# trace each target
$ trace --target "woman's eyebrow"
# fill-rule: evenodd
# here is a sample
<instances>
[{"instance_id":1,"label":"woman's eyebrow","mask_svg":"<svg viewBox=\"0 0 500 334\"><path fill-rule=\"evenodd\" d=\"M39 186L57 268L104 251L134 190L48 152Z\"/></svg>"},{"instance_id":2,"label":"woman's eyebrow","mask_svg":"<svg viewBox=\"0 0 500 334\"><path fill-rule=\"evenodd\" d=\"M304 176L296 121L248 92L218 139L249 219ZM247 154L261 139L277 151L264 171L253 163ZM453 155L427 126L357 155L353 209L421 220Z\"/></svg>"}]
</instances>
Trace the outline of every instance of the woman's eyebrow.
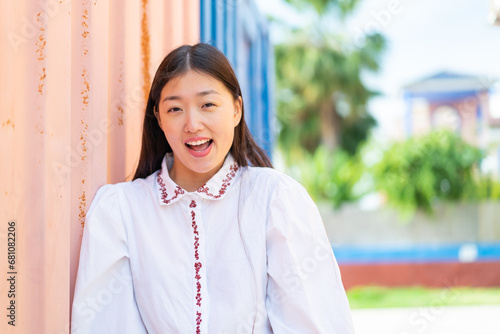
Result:
<instances>
[{"instance_id":1,"label":"woman's eyebrow","mask_svg":"<svg viewBox=\"0 0 500 334\"><path fill-rule=\"evenodd\" d=\"M198 96L203 96L211 94L219 94L220 96L220 93L214 90L205 90L207 91L202 91L196 94ZM162 103L168 100L179 100L183 99L179 96L172 95L174 96L166 96L162 101Z\"/></svg>"},{"instance_id":2,"label":"woman's eyebrow","mask_svg":"<svg viewBox=\"0 0 500 334\"><path fill-rule=\"evenodd\" d=\"M181 100L181 97L179 96L166 96L162 101L162 103L168 100Z\"/></svg>"},{"instance_id":3,"label":"woman's eyebrow","mask_svg":"<svg viewBox=\"0 0 500 334\"><path fill-rule=\"evenodd\" d=\"M210 89L211 90L202 91L198 93L197 92L197 96L204 96L210 94L220 94L220 93L214 90Z\"/></svg>"}]
</instances>

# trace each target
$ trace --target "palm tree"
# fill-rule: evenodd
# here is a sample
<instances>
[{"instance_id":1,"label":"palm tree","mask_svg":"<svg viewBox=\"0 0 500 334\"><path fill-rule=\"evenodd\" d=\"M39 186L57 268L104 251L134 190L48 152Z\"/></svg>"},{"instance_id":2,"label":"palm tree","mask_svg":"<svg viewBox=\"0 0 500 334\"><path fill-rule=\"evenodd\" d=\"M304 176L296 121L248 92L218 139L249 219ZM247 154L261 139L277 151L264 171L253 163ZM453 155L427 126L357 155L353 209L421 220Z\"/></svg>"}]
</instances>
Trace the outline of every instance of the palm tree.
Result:
<instances>
[{"instance_id":1,"label":"palm tree","mask_svg":"<svg viewBox=\"0 0 500 334\"><path fill-rule=\"evenodd\" d=\"M308 152L314 152L319 145L325 145L330 151L339 147L354 155L360 142L364 141L375 122L366 109L367 100L376 93L366 87L361 80L361 73L366 70L375 71L379 68L379 57L385 46L385 41L382 35L376 33L365 37L362 45L354 45L339 33L331 31L327 24L336 10L341 18L357 0L349 0L339 1L315 0L311 2L318 11L318 20L308 28L290 31L289 38L275 48L278 92L278 118L282 127L279 139L280 144L290 157L303 146ZM305 0L290 1L304 5Z\"/></svg>"}]
</instances>

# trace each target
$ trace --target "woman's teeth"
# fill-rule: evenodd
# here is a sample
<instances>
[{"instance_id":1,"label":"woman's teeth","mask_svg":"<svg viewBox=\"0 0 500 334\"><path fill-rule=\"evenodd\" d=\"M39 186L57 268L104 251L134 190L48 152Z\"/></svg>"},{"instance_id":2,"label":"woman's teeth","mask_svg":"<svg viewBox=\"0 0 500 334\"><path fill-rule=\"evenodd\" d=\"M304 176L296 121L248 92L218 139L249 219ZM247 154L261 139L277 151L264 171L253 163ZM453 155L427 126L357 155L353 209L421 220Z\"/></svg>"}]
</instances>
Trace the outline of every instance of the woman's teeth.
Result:
<instances>
[{"instance_id":1,"label":"woman's teeth","mask_svg":"<svg viewBox=\"0 0 500 334\"><path fill-rule=\"evenodd\" d=\"M186 143L191 146L196 146L201 145L211 140L209 139L203 139L205 140L194 141L196 142L192 142Z\"/></svg>"}]
</instances>

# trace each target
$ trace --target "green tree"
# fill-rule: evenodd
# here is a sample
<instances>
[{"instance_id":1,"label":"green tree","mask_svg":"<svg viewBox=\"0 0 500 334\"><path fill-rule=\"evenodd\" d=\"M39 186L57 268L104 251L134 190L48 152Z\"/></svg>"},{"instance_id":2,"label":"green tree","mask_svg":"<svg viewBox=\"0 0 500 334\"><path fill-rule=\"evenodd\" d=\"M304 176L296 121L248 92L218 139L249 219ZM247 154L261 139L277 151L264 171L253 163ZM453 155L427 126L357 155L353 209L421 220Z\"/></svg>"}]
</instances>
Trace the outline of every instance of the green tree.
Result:
<instances>
[{"instance_id":1,"label":"green tree","mask_svg":"<svg viewBox=\"0 0 500 334\"><path fill-rule=\"evenodd\" d=\"M362 71L376 71L379 67L379 58L385 46L385 39L378 33L365 36L361 43L356 46L351 38L346 38L344 33L332 29L328 22L345 16L359 1L329 1L321 0L313 1L298 0L290 2L298 6L313 6L317 11L317 20L307 28L290 31L287 39L275 47L278 95L278 118L282 127L278 141L288 157L288 161L293 161L301 150L305 149L312 154L321 144L331 151L339 147L351 155L355 153L360 143L367 139L369 129L377 123L367 111L366 105L369 98L376 94L365 86L361 78Z\"/></svg>"}]
</instances>

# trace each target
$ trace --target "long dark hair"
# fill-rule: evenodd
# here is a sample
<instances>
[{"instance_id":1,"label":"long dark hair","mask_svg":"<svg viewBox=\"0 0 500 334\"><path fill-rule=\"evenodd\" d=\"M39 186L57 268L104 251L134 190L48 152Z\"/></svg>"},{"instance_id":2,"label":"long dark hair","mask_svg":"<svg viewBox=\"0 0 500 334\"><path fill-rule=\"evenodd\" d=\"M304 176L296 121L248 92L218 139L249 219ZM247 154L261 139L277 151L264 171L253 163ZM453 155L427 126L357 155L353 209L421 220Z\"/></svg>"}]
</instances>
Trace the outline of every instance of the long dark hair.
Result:
<instances>
[{"instance_id":1,"label":"long dark hair","mask_svg":"<svg viewBox=\"0 0 500 334\"><path fill-rule=\"evenodd\" d=\"M194 70L207 74L223 83L235 100L242 96L240 86L235 74L227 58L216 48L206 43L200 43L193 45L186 45L179 47L168 54L159 66L152 83L147 103L143 126L141 151L138 165L133 179L144 178L161 168L161 163L165 154L172 151L159 125L154 113L155 109L158 111L160 95L163 88L170 80L184 74L189 70ZM241 120L234 130L234 139L230 151L239 166L273 167L266 153L255 142L246 124L244 117L244 106L242 105L242 113Z\"/></svg>"}]
</instances>

